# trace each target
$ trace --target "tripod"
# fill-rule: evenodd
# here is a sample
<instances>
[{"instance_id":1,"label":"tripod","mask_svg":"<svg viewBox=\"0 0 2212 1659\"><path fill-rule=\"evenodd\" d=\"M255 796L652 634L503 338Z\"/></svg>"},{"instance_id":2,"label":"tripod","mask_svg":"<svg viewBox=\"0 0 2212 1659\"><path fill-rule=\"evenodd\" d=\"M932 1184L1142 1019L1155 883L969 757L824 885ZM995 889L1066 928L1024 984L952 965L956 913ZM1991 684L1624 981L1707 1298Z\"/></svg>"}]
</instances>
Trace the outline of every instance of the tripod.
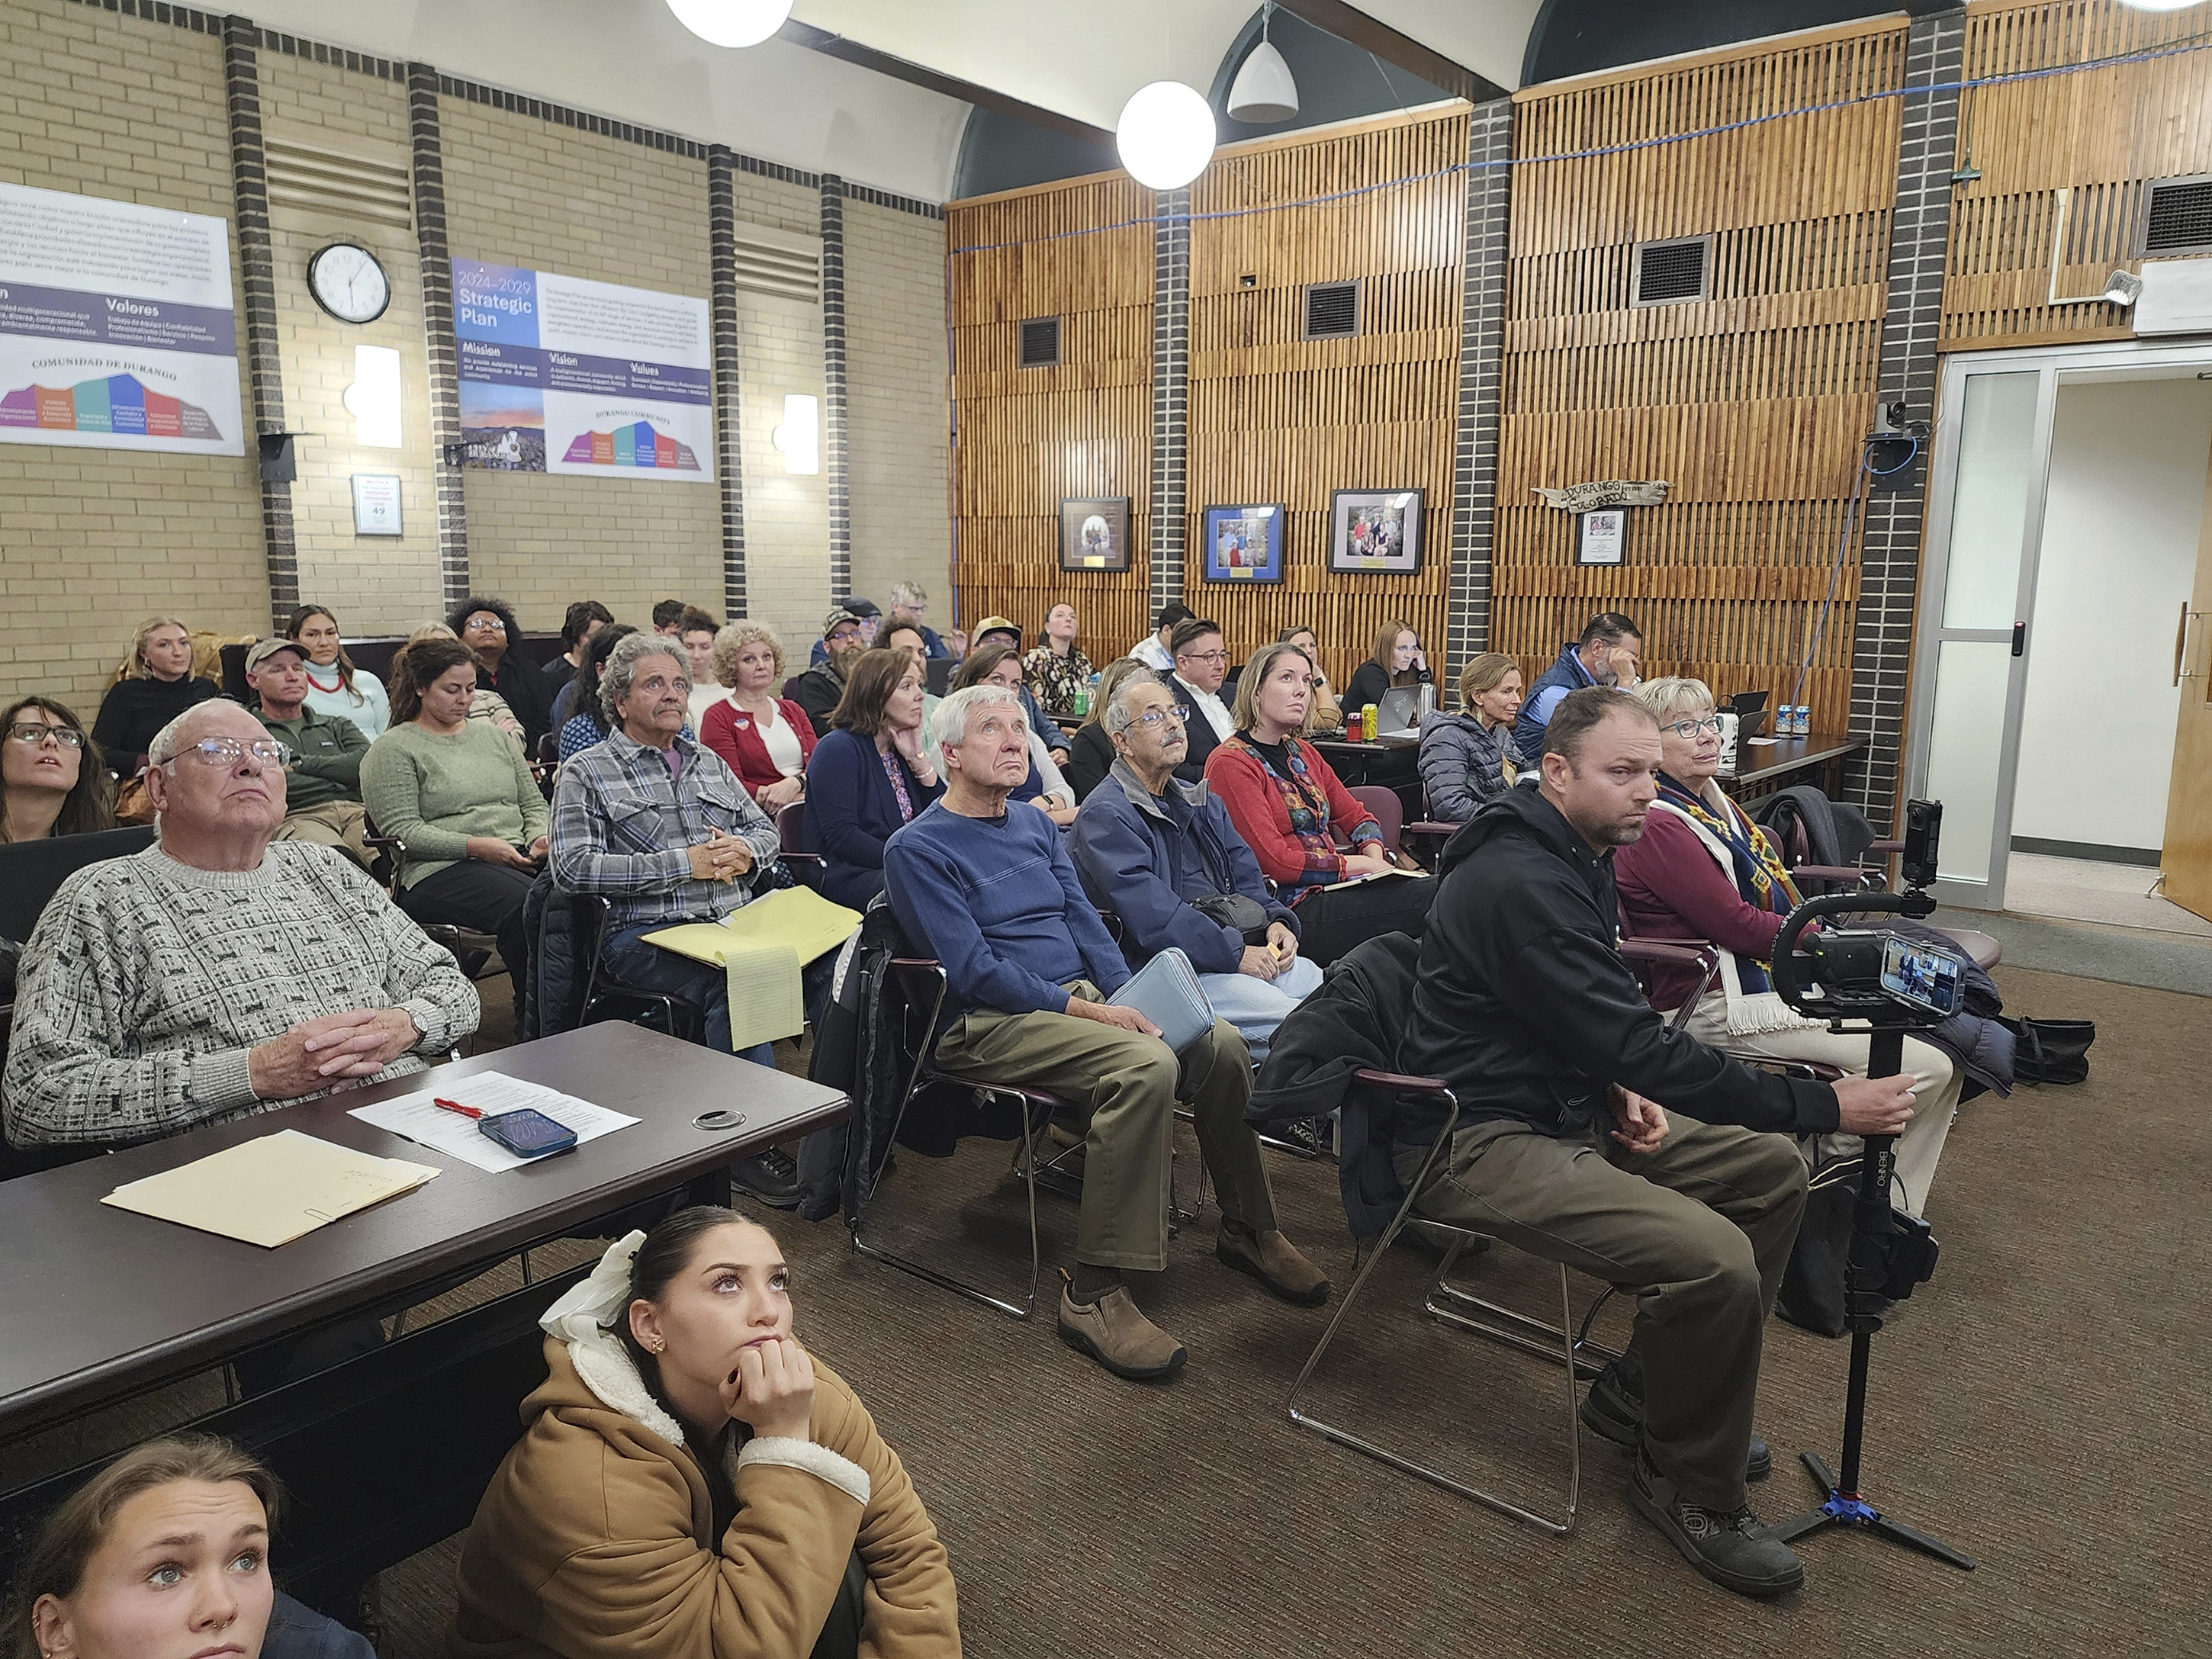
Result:
<instances>
[{"instance_id":1,"label":"tripod","mask_svg":"<svg viewBox=\"0 0 2212 1659\"><path fill-rule=\"evenodd\" d=\"M1848 1325L1852 1337L1840 1480L1818 1454L1806 1450L1800 1457L1826 1498L1820 1506L1778 1524L1771 1530L1786 1542L1832 1526L1856 1527L1970 1571L1977 1565L1972 1557L1882 1513L1862 1496L1859 1486L1872 1337L1882 1322L1876 1310L1881 1274L1881 1235L1891 1227L1889 1195L1894 1136L1867 1136L1856 1204L1847 1286ZM1904 1026L1877 1024L1870 1036L1869 1077L1892 1077L1901 1072Z\"/></svg>"}]
</instances>

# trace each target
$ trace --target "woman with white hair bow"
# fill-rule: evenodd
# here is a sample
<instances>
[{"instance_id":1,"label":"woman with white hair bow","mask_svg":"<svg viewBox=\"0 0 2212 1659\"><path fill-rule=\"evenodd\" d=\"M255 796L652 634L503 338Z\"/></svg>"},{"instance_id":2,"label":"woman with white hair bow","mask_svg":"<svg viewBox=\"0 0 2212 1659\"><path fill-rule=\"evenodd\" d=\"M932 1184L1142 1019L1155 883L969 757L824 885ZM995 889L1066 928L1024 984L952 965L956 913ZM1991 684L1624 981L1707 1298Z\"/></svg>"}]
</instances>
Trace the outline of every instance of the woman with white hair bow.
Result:
<instances>
[{"instance_id":1,"label":"woman with white hair bow","mask_svg":"<svg viewBox=\"0 0 2212 1659\"><path fill-rule=\"evenodd\" d=\"M903 1468L848 1387L793 1337L789 1272L772 1235L732 1210L695 1206L612 1244L592 1274L554 1303L542 1320L550 1376L523 1404L526 1426L483 1498L463 1550L450 1654L469 1659L724 1659L877 1655L957 1656L956 1593L945 1552Z\"/></svg>"}]
</instances>

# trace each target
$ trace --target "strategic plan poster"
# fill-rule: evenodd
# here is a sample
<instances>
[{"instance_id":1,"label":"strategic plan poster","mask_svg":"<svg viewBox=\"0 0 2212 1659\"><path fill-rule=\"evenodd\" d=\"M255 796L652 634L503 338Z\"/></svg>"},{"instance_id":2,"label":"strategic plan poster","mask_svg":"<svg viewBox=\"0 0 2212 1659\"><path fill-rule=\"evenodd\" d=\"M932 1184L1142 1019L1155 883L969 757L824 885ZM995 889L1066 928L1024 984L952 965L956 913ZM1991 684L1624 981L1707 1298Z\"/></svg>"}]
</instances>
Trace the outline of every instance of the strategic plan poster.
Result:
<instances>
[{"instance_id":1,"label":"strategic plan poster","mask_svg":"<svg viewBox=\"0 0 2212 1659\"><path fill-rule=\"evenodd\" d=\"M0 183L0 442L242 455L245 448L227 220L83 196Z\"/></svg>"},{"instance_id":2,"label":"strategic plan poster","mask_svg":"<svg viewBox=\"0 0 2212 1659\"><path fill-rule=\"evenodd\" d=\"M465 465L477 468L706 483L714 480L708 305L698 299L458 258L452 260Z\"/></svg>"}]
</instances>

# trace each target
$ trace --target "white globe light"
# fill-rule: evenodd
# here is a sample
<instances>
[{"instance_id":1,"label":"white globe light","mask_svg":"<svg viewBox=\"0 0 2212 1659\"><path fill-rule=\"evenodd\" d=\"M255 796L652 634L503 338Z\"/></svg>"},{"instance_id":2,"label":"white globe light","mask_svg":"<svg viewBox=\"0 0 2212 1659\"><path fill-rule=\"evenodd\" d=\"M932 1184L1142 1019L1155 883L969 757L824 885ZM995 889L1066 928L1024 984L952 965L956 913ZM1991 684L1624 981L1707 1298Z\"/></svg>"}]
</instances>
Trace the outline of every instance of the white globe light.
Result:
<instances>
[{"instance_id":1,"label":"white globe light","mask_svg":"<svg viewBox=\"0 0 2212 1659\"><path fill-rule=\"evenodd\" d=\"M758 45L775 34L790 15L793 0L667 0L672 12L688 30L713 45L741 49Z\"/></svg>"},{"instance_id":2,"label":"white globe light","mask_svg":"<svg viewBox=\"0 0 2212 1659\"><path fill-rule=\"evenodd\" d=\"M1163 80L1141 88L1125 103L1116 126L1117 149L1125 168L1139 182L1155 190L1171 190L1188 185L1204 170L1215 148L1217 135L1212 112L1203 96L1187 84Z\"/></svg>"}]
</instances>

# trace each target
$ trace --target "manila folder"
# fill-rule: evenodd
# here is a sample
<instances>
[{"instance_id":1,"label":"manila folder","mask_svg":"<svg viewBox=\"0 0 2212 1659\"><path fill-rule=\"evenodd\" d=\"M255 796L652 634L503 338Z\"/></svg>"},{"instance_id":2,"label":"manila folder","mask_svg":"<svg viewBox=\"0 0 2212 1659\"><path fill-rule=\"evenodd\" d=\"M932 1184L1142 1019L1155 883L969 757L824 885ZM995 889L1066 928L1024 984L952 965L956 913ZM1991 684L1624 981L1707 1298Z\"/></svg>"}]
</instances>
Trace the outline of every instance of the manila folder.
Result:
<instances>
[{"instance_id":1,"label":"manila folder","mask_svg":"<svg viewBox=\"0 0 2212 1659\"><path fill-rule=\"evenodd\" d=\"M256 1138L191 1163L119 1187L100 1201L112 1206L268 1248L286 1243L337 1218L416 1188L441 1172L434 1166L374 1156L288 1129Z\"/></svg>"}]
</instances>

